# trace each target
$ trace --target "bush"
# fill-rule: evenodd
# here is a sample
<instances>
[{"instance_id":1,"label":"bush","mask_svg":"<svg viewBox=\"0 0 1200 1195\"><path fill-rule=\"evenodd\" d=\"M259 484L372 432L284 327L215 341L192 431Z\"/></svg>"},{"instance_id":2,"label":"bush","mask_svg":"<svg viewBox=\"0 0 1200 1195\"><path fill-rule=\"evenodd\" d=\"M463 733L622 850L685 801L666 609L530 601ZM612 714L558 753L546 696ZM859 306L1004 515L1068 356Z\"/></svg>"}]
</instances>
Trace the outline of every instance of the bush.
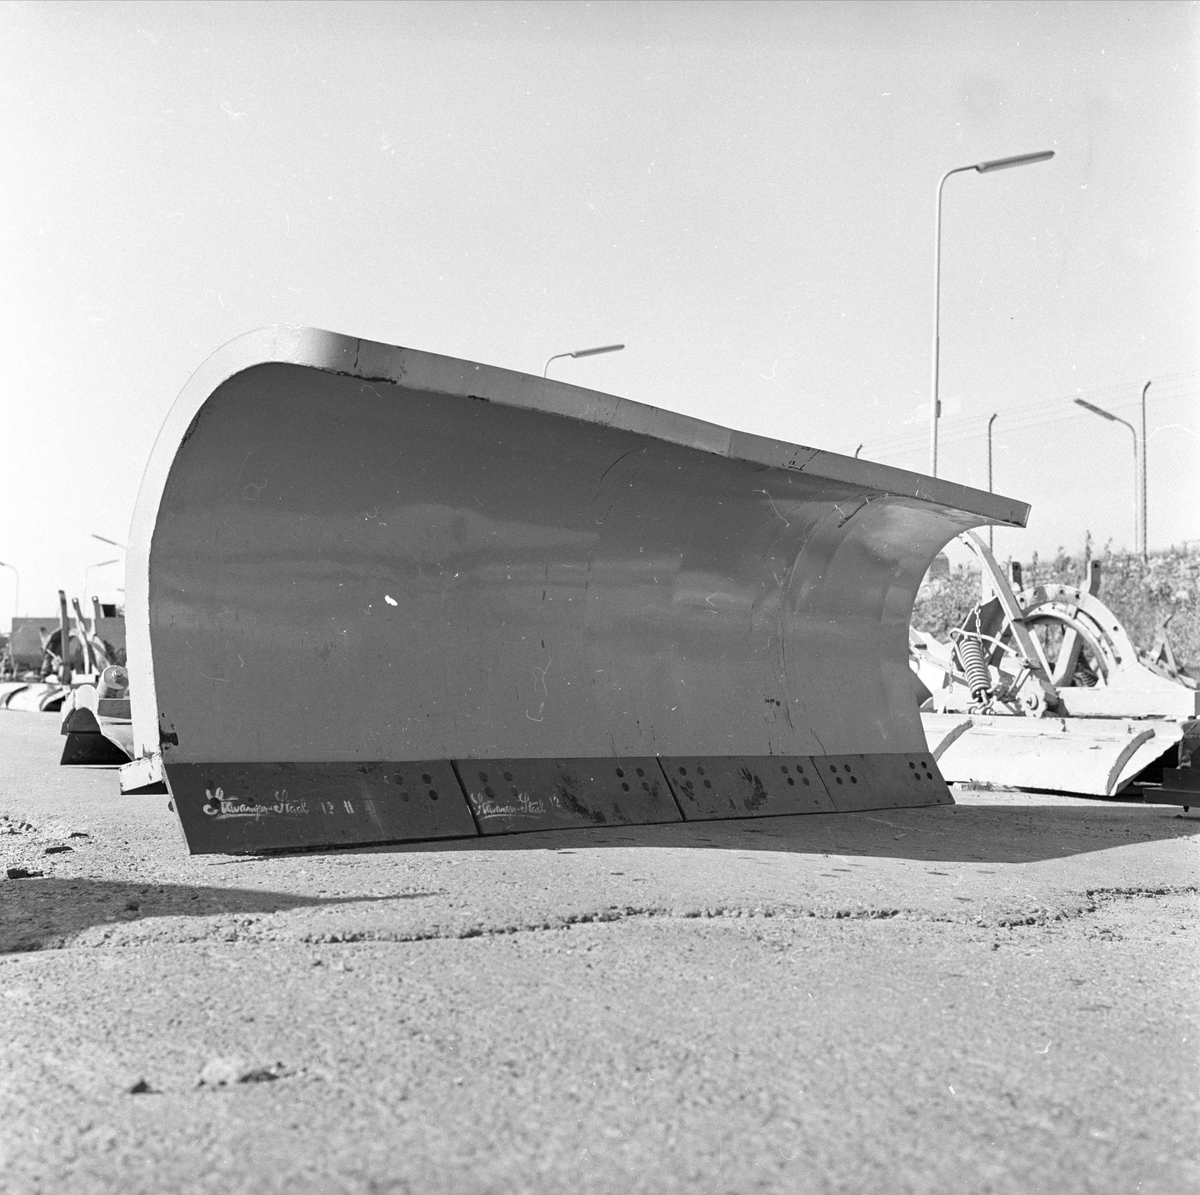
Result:
<instances>
[{"instance_id":1,"label":"bush","mask_svg":"<svg viewBox=\"0 0 1200 1195\"><path fill-rule=\"evenodd\" d=\"M1152 553L1146 561L1136 553L1114 552L1106 548L1095 556L1101 567L1100 599L1116 614L1138 649L1150 650L1163 617L1171 615L1168 632L1177 661L1195 675L1200 669L1200 544L1187 544ZM979 598L979 573L960 566L947 575L924 584L914 607L912 625L945 641L951 628L958 627ZM1086 569L1086 555L1073 556L1060 549L1052 560L1041 560L1036 553L1023 568L1023 586L1051 583L1082 584Z\"/></svg>"}]
</instances>

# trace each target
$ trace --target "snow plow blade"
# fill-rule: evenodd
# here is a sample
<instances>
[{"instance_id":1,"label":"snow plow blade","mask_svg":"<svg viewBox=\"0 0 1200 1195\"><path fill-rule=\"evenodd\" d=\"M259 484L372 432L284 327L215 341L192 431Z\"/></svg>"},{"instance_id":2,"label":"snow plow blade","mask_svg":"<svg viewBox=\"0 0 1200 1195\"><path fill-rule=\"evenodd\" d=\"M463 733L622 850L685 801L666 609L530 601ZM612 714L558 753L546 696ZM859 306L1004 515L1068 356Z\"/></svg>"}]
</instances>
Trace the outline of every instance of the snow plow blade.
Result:
<instances>
[{"instance_id":1,"label":"snow plow blade","mask_svg":"<svg viewBox=\"0 0 1200 1195\"><path fill-rule=\"evenodd\" d=\"M1163 719L1055 718L1028 719L1000 716L924 713L923 718L931 750L944 775L959 783L1073 793L1101 797L1114 796L1145 769L1170 752L1183 739L1184 725Z\"/></svg>"},{"instance_id":2,"label":"snow plow blade","mask_svg":"<svg viewBox=\"0 0 1200 1195\"><path fill-rule=\"evenodd\" d=\"M1190 760L1200 745L1200 691L1175 660L1162 623L1155 656L1139 652L1115 612L1099 600L1100 566L1092 560L1083 586L1051 582L1014 590L983 541L970 532L961 539L980 561L981 598L945 643L915 628L909 632L914 671L927 696L920 707L930 749L949 782L1059 792L1095 797L1140 797L1148 802L1176 803L1177 780L1166 773L1191 769Z\"/></svg>"},{"instance_id":3,"label":"snow plow blade","mask_svg":"<svg viewBox=\"0 0 1200 1195\"><path fill-rule=\"evenodd\" d=\"M63 704L60 730L65 740L60 764L64 766L121 766L130 763L132 752L132 731L129 716L131 706L127 697L101 696L96 686L82 685L72 690Z\"/></svg>"},{"instance_id":4,"label":"snow plow blade","mask_svg":"<svg viewBox=\"0 0 1200 1195\"><path fill-rule=\"evenodd\" d=\"M873 463L752 436L621 399L532 376L314 330L277 327L240 337L205 362L178 398L152 451L131 527L127 609L135 767L163 773L191 851L227 853L578 827L937 804L951 801L924 737L908 662L907 626L916 590L933 556L959 531L988 522L1023 526L1025 504Z\"/></svg>"},{"instance_id":5,"label":"snow plow blade","mask_svg":"<svg viewBox=\"0 0 1200 1195\"><path fill-rule=\"evenodd\" d=\"M0 685L0 708L30 712L59 712L65 699L70 693L69 687L51 682L8 682Z\"/></svg>"}]
</instances>

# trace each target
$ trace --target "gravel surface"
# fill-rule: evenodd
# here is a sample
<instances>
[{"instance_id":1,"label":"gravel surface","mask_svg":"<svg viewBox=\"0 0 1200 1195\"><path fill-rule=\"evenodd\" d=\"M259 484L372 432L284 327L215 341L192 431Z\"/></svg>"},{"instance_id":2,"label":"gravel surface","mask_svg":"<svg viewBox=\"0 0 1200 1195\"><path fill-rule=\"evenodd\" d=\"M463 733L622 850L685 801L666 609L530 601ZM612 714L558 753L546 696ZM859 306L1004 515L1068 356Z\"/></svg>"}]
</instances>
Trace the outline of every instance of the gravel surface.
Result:
<instances>
[{"instance_id":1,"label":"gravel surface","mask_svg":"<svg viewBox=\"0 0 1200 1195\"><path fill-rule=\"evenodd\" d=\"M187 856L164 797L120 797L113 771L58 768L57 718L0 711L0 868L44 875L0 881L0 1190L18 1192L1054 1192L1200 1192L1196 815L1169 808L1018 794L960 793L953 808L514 836L506 839L249 859Z\"/></svg>"}]
</instances>

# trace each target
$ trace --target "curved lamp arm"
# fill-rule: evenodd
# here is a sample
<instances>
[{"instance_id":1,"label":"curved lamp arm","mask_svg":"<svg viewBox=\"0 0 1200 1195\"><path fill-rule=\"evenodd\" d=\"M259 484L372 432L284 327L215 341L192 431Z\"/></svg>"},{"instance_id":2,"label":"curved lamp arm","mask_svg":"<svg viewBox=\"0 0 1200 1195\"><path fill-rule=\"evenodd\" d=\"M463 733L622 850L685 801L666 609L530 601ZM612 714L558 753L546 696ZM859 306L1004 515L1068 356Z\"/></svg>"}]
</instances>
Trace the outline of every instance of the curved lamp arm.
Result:
<instances>
[{"instance_id":1,"label":"curved lamp arm","mask_svg":"<svg viewBox=\"0 0 1200 1195\"><path fill-rule=\"evenodd\" d=\"M556 354L547 359L542 376L547 377L550 363L557 359L569 357L578 358L624 350L625 344L614 344L589 348Z\"/></svg>"}]
</instances>

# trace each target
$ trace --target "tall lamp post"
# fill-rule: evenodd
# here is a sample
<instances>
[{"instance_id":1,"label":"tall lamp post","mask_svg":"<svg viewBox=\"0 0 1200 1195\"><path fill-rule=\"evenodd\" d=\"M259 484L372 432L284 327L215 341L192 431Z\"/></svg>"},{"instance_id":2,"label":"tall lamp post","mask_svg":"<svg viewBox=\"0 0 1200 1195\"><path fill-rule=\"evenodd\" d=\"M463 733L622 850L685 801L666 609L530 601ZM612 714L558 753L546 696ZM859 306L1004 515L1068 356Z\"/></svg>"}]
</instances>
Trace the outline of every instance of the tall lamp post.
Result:
<instances>
[{"instance_id":1,"label":"tall lamp post","mask_svg":"<svg viewBox=\"0 0 1200 1195\"><path fill-rule=\"evenodd\" d=\"M15 583L14 606L14 618L19 615L19 572L15 566L2 561L0 561L0 567L11 569L14 573Z\"/></svg>"},{"instance_id":2,"label":"tall lamp post","mask_svg":"<svg viewBox=\"0 0 1200 1195\"><path fill-rule=\"evenodd\" d=\"M608 345L555 354L548 359L544 368L543 376L547 377L550 363L557 359L569 357L578 358L624 350L625 344Z\"/></svg>"},{"instance_id":3,"label":"tall lamp post","mask_svg":"<svg viewBox=\"0 0 1200 1195\"><path fill-rule=\"evenodd\" d=\"M119 558L113 558L113 559L95 563L88 566L85 570L84 601L86 602L89 593L90 585L90 574L93 570L111 565L119 562Z\"/></svg>"},{"instance_id":4,"label":"tall lamp post","mask_svg":"<svg viewBox=\"0 0 1200 1195\"><path fill-rule=\"evenodd\" d=\"M988 489L989 493L993 492L993 449L992 428L999 412L991 414L987 424L987 467ZM994 551L994 526L989 524L988 530L989 546L989 551Z\"/></svg>"},{"instance_id":5,"label":"tall lamp post","mask_svg":"<svg viewBox=\"0 0 1200 1195\"><path fill-rule=\"evenodd\" d=\"M1133 444L1134 486L1134 513L1135 531L1134 550L1138 549L1139 527L1145 525L1139 518L1138 485L1138 433L1132 424L1100 407L1077 397L1074 402L1089 411L1109 421L1120 423L1130 430ZM1142 453L1144 460L1144 443Z\"/></svg>"},{"instance_id":6,"label":"tall lamp post","mask_svg":"<svg viewBox=\"0 0 1200 1195\"><path fill-rule=\"evenodd\" d=\"M940 179L937 190L935 226L935 260L934 327L932 366L931 455L931 476L938 477L938 423L940 416L939 385L940 331L940 280L942 193L945 182L951 175L972 170L982 174L1048 160L1055 156L1054 151L1047 150L1008 157L954 168L946 172Z\"/></svg>"},{"instance_id":7,"label":"tall lamp post","mask_svg":"<svg viewBox=\"0 0 1200 1195\"><path fill-rule=\"evenodd\" d=\"M1148 560L1147 489L1147 466L1148 448L1146 406L1146 395L1152 381L1147 381L1142 391L1141 398L1141 544L1143 561Z\"/></svg>"}]
</instances>

